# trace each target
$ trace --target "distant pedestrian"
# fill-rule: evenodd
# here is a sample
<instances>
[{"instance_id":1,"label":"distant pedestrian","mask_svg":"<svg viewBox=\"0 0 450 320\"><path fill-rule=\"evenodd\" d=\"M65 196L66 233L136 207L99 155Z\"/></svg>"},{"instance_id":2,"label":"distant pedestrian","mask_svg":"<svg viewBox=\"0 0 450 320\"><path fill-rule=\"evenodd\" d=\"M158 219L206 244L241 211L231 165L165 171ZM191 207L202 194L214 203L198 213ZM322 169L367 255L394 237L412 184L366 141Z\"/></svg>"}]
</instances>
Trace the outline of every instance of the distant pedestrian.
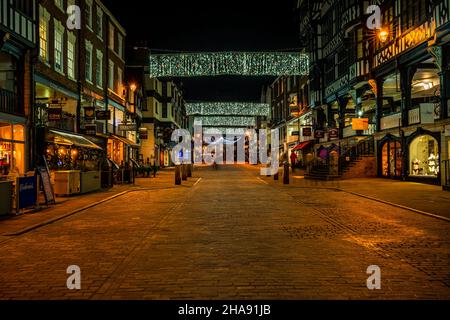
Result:
<instances>
[{"instance_id":1,"label":"distant pedestrian","mask_svg":"<svg viewBox=\"0 0 450 320\"><path fill-rule=\"evenodd\" d=\"M292 169L293 172L297 164L297 158L298 160L296 153L293 151L292 150L290 157Z\"/></svg>"},{"instance_id":2,"label":"distant pedestrian","mask_svg":"<svg viewBox=\"0 0 450 320\"><path fill-rule=\"evenodd\" d=\"M156 164L156 160L153 160L153 167L152 165L153 169L153 176L155 179L156 175L158 169Z\"/></svg>"},{"instance_id":3,"label":"distant pedestrian","mask_svg":"<svg viewBox=\"0 0 450 320\"><path fill-rule=\"evenodd\" d=\"M149 177L150 175L151 169L150 158L147 157L146 163L145 166L146 176Z\"/></svg>"}]
</instances>

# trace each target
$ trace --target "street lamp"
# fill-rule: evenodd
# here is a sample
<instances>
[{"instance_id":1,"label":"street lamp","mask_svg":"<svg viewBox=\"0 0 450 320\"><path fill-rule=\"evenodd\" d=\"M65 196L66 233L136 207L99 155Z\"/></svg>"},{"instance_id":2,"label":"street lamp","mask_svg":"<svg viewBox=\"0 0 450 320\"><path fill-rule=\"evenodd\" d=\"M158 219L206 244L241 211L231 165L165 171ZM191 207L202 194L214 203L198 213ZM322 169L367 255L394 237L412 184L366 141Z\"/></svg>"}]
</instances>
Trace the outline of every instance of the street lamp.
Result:
<instances>
[{"instance_id":1,"label":"street lamp","mask_svg":"<svg viewBox=\"0 0 450 320\"><path fill-rule=\"evenodd\" d=\"M130 87L131 91L135 92L133 91L135 91L137 87L136 84L132 83L131 85L130 83Z\"/></svg>"},{"instance_id":2,"label":"street lamp","mask_svg":"<svg viewBox=\"0 0 450 320\"><path fill-rule=\"evenodd\" d=\"M383 28L379 30L378 35L379 40L384 43L385 42L387 41L389 34L389 32L385 29Z\"/></svg>"}]
</instances>

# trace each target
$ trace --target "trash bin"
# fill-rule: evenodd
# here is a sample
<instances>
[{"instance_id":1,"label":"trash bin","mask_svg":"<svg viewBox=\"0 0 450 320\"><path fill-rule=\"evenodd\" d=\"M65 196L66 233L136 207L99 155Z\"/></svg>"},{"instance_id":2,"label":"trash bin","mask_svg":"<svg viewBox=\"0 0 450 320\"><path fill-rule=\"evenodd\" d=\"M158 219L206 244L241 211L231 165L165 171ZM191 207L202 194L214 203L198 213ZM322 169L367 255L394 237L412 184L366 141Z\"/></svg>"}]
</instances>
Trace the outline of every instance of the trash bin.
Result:
<instances>
[{"instance_id":1,"label":"trash bin","mask_svg":"<svg viewBox=\"0 0 450 320\"><path fill-rule=\"evenodd\" d=\"M0 216L3 215L7 215L11 213L12 209L12 199L13 185L13 181L0 181Z\"/></svg>"}]
</instances>

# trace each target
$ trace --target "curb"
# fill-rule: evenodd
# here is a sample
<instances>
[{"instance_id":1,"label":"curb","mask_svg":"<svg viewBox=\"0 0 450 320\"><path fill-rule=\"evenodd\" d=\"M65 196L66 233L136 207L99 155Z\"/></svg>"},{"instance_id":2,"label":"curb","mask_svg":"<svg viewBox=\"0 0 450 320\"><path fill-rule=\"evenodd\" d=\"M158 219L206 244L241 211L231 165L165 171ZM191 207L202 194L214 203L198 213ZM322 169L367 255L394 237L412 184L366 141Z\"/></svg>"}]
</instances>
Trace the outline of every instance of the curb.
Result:
<instances>
[{"instance_id":1,"label":"curb","mask_svg":"<svg viewBox=\"0 0 450 320\"><path fill-rule=\"evenodd\" d=\"M18 236L27 233L36 229L53 223L80 212L88 209L121 196L126 194L130 192L132 190L127 190L114 195L96 202L92 203L88 205L74 210L61 216L56 217L40 223L33 225L12 233L8 233L2 235L4 236Z\"/></svg>"},{"instance_id":2,"label":"curb","mask_svg":"<svg viewBox=\"0 0 450 320\"><path fill-rule=\"evenodd\" d=\"M450 218L434 214L416 209L401 205L387 201L375 198L361 194L355 192L347 191L343 189L337 189L337 190L368 199L374 201L386 204L392 206L396 207L410 211L426 216L442 220L448 222L450 222Z\"/></svg>"}]
</instances>

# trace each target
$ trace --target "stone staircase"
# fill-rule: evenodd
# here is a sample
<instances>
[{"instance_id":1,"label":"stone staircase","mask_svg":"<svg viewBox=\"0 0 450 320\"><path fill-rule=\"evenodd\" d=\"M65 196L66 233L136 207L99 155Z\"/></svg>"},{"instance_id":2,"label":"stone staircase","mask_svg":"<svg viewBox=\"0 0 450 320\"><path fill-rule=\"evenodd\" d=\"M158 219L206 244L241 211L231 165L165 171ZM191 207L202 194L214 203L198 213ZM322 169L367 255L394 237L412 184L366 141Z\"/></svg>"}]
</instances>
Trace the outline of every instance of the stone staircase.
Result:
<instances>
[{"instance_id":1,"label":"stone staircase","mask_svg":"<svg viewBox=\"0 0 450 320\"><path fill-rule=\"evenodd\" d=\"M317 160L313 162L311 169L305 175L305 179L327 180L325 181L333 180L357 178L370 177L375 177L377 174L375 152L375 146L373 137L370 137L361 141L356 145L349 148L342 154L339 157L338 170L333 170L330 167L330 158L323 161Z\"/></svg>"}]
</instances>

